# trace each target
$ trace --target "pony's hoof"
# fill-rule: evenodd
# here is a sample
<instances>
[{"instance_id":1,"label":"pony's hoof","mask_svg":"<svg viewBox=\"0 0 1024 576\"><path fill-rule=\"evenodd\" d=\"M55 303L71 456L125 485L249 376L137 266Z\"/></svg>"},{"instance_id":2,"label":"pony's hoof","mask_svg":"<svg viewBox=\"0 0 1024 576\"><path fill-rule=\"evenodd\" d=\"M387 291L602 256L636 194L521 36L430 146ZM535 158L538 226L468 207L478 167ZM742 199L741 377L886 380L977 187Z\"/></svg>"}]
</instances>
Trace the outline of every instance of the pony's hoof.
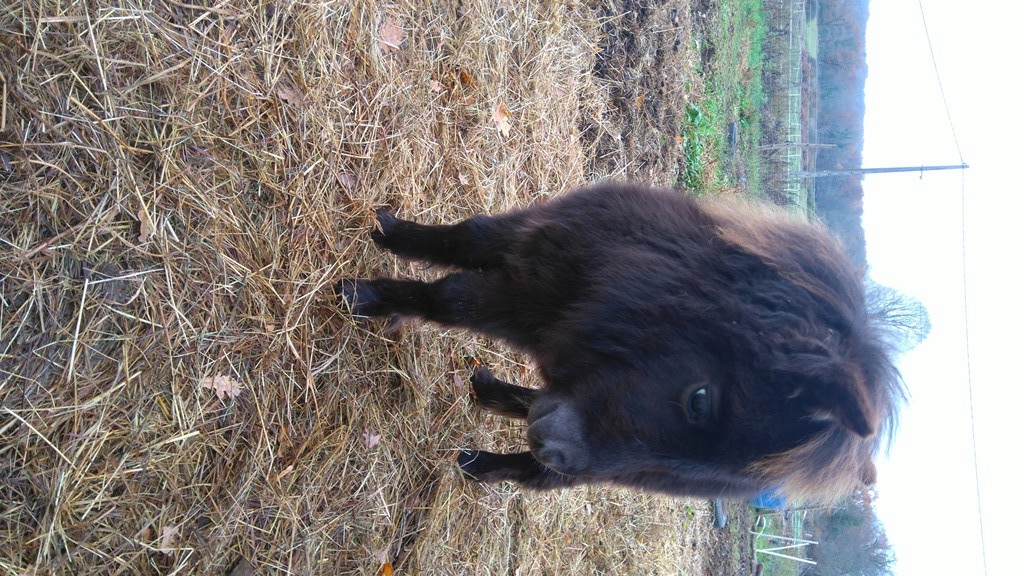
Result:
<instances>
[{"instance_id":1,"label":"pony's hoof","mask_svg":"<svg viewBox=\"0 0 1024 576\"><path fill-rule=\"evenodd\" d=\"M392 212L383 207L376 210L376 218L378 226L371 231L371 239L379 246L386 249L391 249L394 243L393 239L396 229L401 221Z\"/></svg>"},{"instance_id":2,"label":"pony's hoof","mask_svg":"<svg viewBox=\"0 0 1024 576\"><path fill-rule=\"evenodd\" d=\"M474 450L463 450L458 453L457 460L461 471L464 477L471 480L479 482L481 481L482 472L486 469L486 465L488 458L487 453Z\"/></svg>"},{"instance_id":3,"label":"pony's hoof","mask_svg":"<svg viewBox=\"0 0 1024 576\"><path fill-rule=\"evenodd\" d=\"M336 297L347 305L354 316L376 316L380 305L380 300L376 291L368 281L348 279L343 279L335 284L335 291Z\"/></svg>"}]
</instances>

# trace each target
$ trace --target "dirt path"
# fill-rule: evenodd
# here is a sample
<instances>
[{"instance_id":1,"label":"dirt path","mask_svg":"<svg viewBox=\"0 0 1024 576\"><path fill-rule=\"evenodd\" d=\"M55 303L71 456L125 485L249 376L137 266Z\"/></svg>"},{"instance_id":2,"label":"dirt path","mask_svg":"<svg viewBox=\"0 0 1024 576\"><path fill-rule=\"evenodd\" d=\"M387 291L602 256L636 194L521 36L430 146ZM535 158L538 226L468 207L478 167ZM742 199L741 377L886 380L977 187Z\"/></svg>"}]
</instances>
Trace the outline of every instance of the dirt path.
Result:
<instances>
[{"instance_id":1,"label":"dirt path","mask_svg":"<svg viewBox=\"0 0 1024 576\"><path fill-rule=\"evenodd\" d=\"M594 123L584 129L584 135L596 142L596 149L591 170L596 174L644 181L663 186L673 186L683 158L679 137L687 103L696 97L701 85L695 74L699 57L692 49L691 33L692 27L691 2L684 0L671 0L664 2L639 2L625 0L604 7L600 12L605 36L594 69L595 75L610 86L610 96L615 108L615 121L611 123Z\"/></svg>"}]
</instances>

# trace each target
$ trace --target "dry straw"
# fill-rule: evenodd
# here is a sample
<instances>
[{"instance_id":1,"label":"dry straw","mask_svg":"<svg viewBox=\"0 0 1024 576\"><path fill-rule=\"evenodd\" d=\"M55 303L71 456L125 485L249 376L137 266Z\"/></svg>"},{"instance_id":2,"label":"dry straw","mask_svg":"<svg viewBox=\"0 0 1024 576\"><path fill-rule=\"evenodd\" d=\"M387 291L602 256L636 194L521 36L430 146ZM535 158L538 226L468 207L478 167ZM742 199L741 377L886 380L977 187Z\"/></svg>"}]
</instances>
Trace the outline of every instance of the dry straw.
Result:
<instances>
[{"instance_id":1,"label":"dry straw","mask_svg":"<svg viewBox=\"0 0 1024 576\"><path fill-rule=\"evenodd\" d=\"M591 75L601 31L595 11L578 3L330 1L305 3L7 0L0 13L0 574L212 574L234 573L376 574L386 561L400 572L428 574L691 573L701 560L693 546L705 531L706 506L601 488L527 495L510 486L483 487L465 482L454 469L453 451L462 447L513 449L523 443L517 424L478 413L467 397L467 358L478 358L511 380L531 382L524 358L492 342L422 326L389 334L378 324L353 322L326 296L339 276L433 274L379 253L368 241L373 208L386 204L422 221L449 222L479 211L494 212L565 192L589 179L593 148L580 137L581 125L609 126L606 86ZM494 120L502 106L509 126Z\"/></svg>"}]
</instances>

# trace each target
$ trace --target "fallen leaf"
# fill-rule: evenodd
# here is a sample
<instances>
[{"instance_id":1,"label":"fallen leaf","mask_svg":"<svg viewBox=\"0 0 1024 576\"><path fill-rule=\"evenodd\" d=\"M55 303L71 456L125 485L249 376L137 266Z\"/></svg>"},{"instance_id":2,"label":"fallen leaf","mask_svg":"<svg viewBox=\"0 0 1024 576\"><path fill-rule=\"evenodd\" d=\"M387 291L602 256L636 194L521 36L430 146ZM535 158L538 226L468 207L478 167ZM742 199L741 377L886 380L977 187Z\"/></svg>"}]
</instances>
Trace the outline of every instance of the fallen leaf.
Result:
<instances>
[{"instance_id":1,"label":"fallen leaf","mask_svg":"<svg viewBox=\"0 0 1024 576\"><path fill-rule=\"evenodd\" d=\"M381 437L381 435L372 433L370 430L366 430L363 435L364 443L367 449L371 450L378 445Z\"/></svg>"},{"instance_id":2,"label":"fallen leaf","mask_svg":"<svg viewBox=\"0 0 1024 576\"><path fill-rule=\"evenodd\" d=\"M175 549L180 533L179 528L172 526L166 526L161 529L161 534L159 544L159 550L164 553L170 553Z\"/></svg>"},{"instance_id":3,"label":"fallen leaf","mask_svg":"<svg viewBox=\"0 0 1024 576\"><path fill-rule=\"evenodd\" d=\"M341 173L336 175L336 178L339 184L343 187L350 190L354 189L356 184L356 178L352 174L346 173Z\"/></svg>"},{"instance_id":4,"label":"fallen leaf","mask_svg":"<svg viewBox=\"0 0 1024 576\"><path fill-rule=\"evenodd\" d=\"M500 132L506 137L510 134L511 128L511 113L504 104L499 103L496 107L492 115L492 121Z\"/></svg>"},{"instance_id":5,"label":"fallen leaf","mask_svg":"<svg viewBox=\"0 0 1024 576\"><path fill-rule=\"evenodd\" d=\"M444 92L444 85L440 82L436 80L432 80L430 83L430 90L436 93Z\"/></svg>"},{"instance_id":6,"label":"fallen leaf","mask_svg":"<svg viewBox=\"0 0 1024 576\"><path fill-rule=\"evenodd\" d=\"M144 207L139 209L137 216L140 223L140 234L138 239L141 244L148 242L152 231L149 217Z\"/></svg>"},{"instance_id":7,"label":"fallen leaf","mask_svg":"<svg viewBox=\"0 0 1024 576\"><path fill-rule=\"evenodd\" d=\"M199 383L202 388L213 389L221 400L238 397L242 393L243 384L229 376L218 375L214 377L207 377L202 379Z\"/></svg>"},{"instance_id":8,"label":"fallen leaf","mask_svg":"<svg viewBox=\"0 0 1024 576\"><path fill-rule=\"evenodd\" d=\"M389 555L388 551L384 550L375 554L375 558L380 566L378 570L378 576L391 576L393 572L393 567L389 560Z\"/></svg>"},{"instance_id":9,"label":"fallen leaf","mask_svg":"<svg viewBox=\"0 0 1024 576\"><path fill-rule=\"evenodd\" d=\"M471 182L470 178L461 172L459 172L458 175L459 182L464 186L468 186Z\"/></svg>"},{"instance_id":10,"label":"fallen leaf","mask_svg":"<svg viewBox=\"0 0 1024 576\"><path fill-rule=\"evenodd\" d=\"M454 377L454 384L456 388L460 390L465 388L465 384L463 380L459 374L455 374Z\"/></svg>"},{"instance_id":11,"label":"fallen leaf","mask_svg":"<svg viewBox=\"0 0 1024 576\"><path fill-rule=\"evenodd\" d=\"M476 87L476 83L474 78L472 74L467 70L463 68L459 68L459 75L460 81L464 88L471 89Z\"/></svg>"},{"instance_id":12,"label":"fallen leaf","mask_svg":"<svg viewBox=\"0 0 1024 576\"><path fill-rule=\"evenodd\" d=\"M307 103L308 99L304 93L297 88L282 84L277 87L277 94L279 98L287 104L293 106L301 106Z\"/></svg>"},{"instance_id":13,"label":"fallen leaf","mask_svg":"<svg viewBox=\"0 0 1024 576\"><path fill-rule=\"evenodd\" d=\"M283 478L292 472L293 472L294 468L293 465L289 465L278 474L278 480L279 480Z\"/></svg>"},{"instance_id":14,"label":"fallen leaf","mask_svg":"<svg viewBox=\"0 0 1024 576\"><path fill-rule=\"evenodd\" d=\"M396 21L393 17L388 16L379 29L379 40L381 47L385 52L390 51L398 51L405 36L405 31Z\"/></svg>"}]
</instances>

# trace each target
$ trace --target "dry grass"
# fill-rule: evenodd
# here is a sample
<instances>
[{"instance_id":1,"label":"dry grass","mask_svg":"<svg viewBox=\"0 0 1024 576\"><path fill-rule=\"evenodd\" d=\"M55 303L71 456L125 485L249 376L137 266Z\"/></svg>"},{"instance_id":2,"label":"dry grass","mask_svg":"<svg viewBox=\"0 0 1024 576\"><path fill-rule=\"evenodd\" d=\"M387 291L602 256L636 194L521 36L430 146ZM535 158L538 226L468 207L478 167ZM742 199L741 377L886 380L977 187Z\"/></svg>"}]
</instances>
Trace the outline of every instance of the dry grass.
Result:
<instances>
[{"instance_id":1,"label":"dry grass","mask_svg":"<svg viewBox=\"0 0 1024 576\"><path fill-rule=\"evenodd\" d=\"M581 138L581 125L602 134L615 124L604 83L591 74L602 28L594 10L580 3L451 2L382 4L364 0L306 3L5 0L0 7L0 552L1 574L226 574L243 559L259 573L376 574L385 560L406 574L696 573L707 520L705 505L601 488L532 495L508 486L477 487L458 476L452 451L464 447L500 449L522 445L519 426L481 413L468 401L466 360L476 357L513 381L531 381L524 358L494 343L425 326L387 334L379 324L354 324L325 295L335 277L428 273L385 256L368 243L373 207L387 204L416 219L449 222L479 211L494 212L559 194L593 178L593 145ZM204 384L219 375L239 384L239 395L222 399ZM491 120L498 105L506 106L512 121L507 136ZM395 50L381 42L395 34L394 23L404 31Z\"/></svg>"}]
</instances>

